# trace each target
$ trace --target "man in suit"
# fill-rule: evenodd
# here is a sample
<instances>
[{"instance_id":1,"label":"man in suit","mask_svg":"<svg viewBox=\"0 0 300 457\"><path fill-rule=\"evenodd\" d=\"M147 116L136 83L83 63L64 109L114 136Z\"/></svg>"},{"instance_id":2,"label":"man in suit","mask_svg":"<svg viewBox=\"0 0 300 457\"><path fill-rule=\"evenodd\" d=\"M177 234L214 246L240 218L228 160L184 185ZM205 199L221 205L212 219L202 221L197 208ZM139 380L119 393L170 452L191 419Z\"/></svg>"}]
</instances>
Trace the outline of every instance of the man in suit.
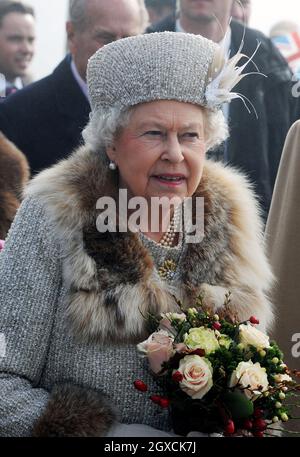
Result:
<instances>
[{"instance_id":1,"label":"man in suit","mask_svg":"<svg viewBox=\"0 0 300 457\"><path fill-rule=\"evenodd\" d=\"M253 59L262 74L267 76L254 75L246 77L241 81L235 90L249 99L255 108L258 117L252 107L250 115L241 100L234 100L225 110L224 114L228 117L230 128L230 138L220 149L211 152L211 156L216 159L222 160L236 166L248 174L256 189L265 217L269 208L274 184L285 138L289 128L294 121L300 117L299 100L292 95L292 88L294 84L291 73L286 63L268 38L258 31L245 27L237 22L230 22L233 0L180 0L180 9L177 19L170 17L148 30L149 32L166 30L173 31L183 31L196 34L200 34L216 42L221 43L224 49L233 55L238 51L245 31L244 44L242 52L251 57L260 41L260 46ZM251 62L243 72L257 72L256 68Z\"/></svg>"},{"instance_id":2,"label":"man in suit","mask_svg":"<svg viewBox=\"0 0 300 457\"><path fill-rule=\"evenodd\" d=\"M166 17L170 15L175 15L176 9L176 0L145 0L145 4L149 14L149 20L151 24L154 24L162 20Z\"/></svg>"},{"instance_id":3,"label":"man in suit","mask_svg":"<svg viewBox=\"0 0 300 457\"><path fill-rule=\"evenodd\" d=\"M0 104L0 130L25 153L33 174L65 157L80 143L82 130L88 121L90 109L86 80L86 70L88 59L101 47L110 42L124 37L138 34L143 32L148 22L148 16L144 4L144 0L70 0L69 20L66 24L70 53L58 66L51 75L39 81L12 95Z\"/></svg>"},{"instance_id":4,"label":"man in suit","mask_svg":"<svg viewBox=\"0 0 300 457\"><path fill-rule=\"evenodd\" d=\"M28 69L34 55L35 47L35 21L33 8L18 1L4 0L0 0L0 73L4 75L6 82L5 93L1 94L7 96L22 88L28 80Z\"/></svg>"}]
</instances>

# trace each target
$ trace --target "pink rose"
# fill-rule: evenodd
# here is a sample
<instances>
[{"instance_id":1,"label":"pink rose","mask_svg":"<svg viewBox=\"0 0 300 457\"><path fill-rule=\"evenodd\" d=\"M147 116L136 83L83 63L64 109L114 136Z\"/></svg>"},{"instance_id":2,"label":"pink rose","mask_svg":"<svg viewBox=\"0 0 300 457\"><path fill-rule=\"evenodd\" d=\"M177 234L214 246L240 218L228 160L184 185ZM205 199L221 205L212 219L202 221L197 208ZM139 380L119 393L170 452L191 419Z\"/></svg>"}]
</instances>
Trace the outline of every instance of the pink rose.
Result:
<instances>
[{"instance_id":1,"label":"pink rose","mask_svg":"<svg viewBox=\"0 0 300 457\"><path fill-rule=\"evenodd\" d=\"M157 375L162 369L162 365L164 362L168 362L171 357L174 353L173 343L174 339L166 330L160 330L151 334L147 340L137 345L137 347L140 352L148 357L150 367L153 372Z\"/></svg>"},{"instance_id":2,"label":"pink rose","mask_svg":"<svg viewBox=\"0 0 300 457\"><path fill-rule=\"evenodd\" d=\"M4 243L5 244L3 240L0 240L0 253L1 251L4 247Z\"/></svg>"},{"instance_id":3,"label":"pink rose","mask_svg":"<svg viewBox=\"0 0 300 457\"><path fill-rule=\"evenodd\" d=\"M209 360L203 357L196 355L188 355L180 360L179 368L173 372L173 374L176 372L182 374L182 379L179 383L181 389L189 396L194 399L199 399L203 398L213 385L213 369L211 364Z\"/></svg>"}]
</instances>

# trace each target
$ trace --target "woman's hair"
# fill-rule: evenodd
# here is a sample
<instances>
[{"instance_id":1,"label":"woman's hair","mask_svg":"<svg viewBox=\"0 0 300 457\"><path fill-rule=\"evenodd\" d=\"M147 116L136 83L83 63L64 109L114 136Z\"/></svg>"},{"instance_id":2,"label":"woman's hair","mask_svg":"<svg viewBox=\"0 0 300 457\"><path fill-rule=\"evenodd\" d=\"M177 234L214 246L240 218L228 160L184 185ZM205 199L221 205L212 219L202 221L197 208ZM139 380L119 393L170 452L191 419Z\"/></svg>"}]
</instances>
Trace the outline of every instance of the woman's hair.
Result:
<instances>
[{"instance_id":1,"label":"woman's hair","mask_svg":"<svg viewBox=\"0 0 300 457\"><path fill-rule=\"evenodd\" d=\"M130 120L131 113L133 112L134 107L121 109L119 108L112 108L105 111L99 109L92 113L88 124L82 133L82 135L86 145L93 151L99 151L104 161L107 162L108 160L105 153L106 148L112 145L113 141L123 128L127 126ZM221 110L214 111L202 108L204 113L204 130L206 145L206 151L214 148L221 144L228 136L228 126L223 113Z\"/></svg>"}]
</instances>

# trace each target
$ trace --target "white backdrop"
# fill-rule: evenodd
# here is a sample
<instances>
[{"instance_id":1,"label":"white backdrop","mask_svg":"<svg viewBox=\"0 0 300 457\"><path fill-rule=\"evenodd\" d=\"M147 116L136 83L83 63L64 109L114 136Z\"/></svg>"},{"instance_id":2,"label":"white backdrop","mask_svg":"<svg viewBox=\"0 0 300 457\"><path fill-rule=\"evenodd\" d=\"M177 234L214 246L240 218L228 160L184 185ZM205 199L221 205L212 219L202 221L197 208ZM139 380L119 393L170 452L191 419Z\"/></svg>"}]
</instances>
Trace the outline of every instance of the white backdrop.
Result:
<instances>
[{"instance_id":1,"label":"white backdrop","mask_svg":"<svg viewBox=\"0 0 300 457\"><path fill-rule=\"evenodd\" d=\"M66 44L65 22L67 15L68 0L26 0L35 8L37 19L37 50L32 69L35 79L38 79L50 73L65 54ZM259 29L268 34L270 29L273 24L280 20L298 20L300 25L300 0L252 0L253 6L253 12L250 26Z\"/></svg>"},{"instance_id":2,"label":"white backdrop","mask_svg":"<svg viewBox=\"0 0 300 457\"><path fill-rule=\"evenodd\" d=\"M250 26L258 29L262 31L268 35L271 28L276 22L283 20L289 20L298 22L300 27L300 0L252 0L253 7L253 11Z\"/></svg>"},{"instance_id":3,"label":"white backdrop","mask_svg":"<svg viewBox=\"0 0 300 457\"><path fill-rule=\"evenodd\" d=\"M66 46L66 38L65 25L67 14L68 0L25 0L26 2L34 7L36 15L37 29L36 54L31 69L35 79L39 79L44 76L50 73L65 54Z\"/></svg>"}]
</instances>

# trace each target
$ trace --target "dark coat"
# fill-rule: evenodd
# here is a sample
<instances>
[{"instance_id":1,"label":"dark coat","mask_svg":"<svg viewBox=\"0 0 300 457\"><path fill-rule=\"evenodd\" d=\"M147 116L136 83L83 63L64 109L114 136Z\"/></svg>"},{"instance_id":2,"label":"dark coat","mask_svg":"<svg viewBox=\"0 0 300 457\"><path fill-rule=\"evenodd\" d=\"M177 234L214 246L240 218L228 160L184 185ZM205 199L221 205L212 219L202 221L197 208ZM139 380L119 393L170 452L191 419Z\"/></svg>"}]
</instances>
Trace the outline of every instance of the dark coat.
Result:
<instances>
[{"instance_id":1,"label":"dark coat","mask_svg":"<svg viewBox=\"0 0 300 457\"><path fill-rule=\"evenodd\" d=\"M21 201L23 189L29 178L29 169L27 161L25 157L11 142L6 139L4 135L0 131L0 239L3 240L5 239L11 224L14 218Z\"/></svg>"},{"instance_id":2,"label":"dark coat","mask_svg":"<svg viewBox=\"0 0 300 457\"><path fill-rule=\"evenodd\" d=\"M55 163L66 156L80 143L82 130L88 121L90 106L82 91L73 76L70 66L70 56L67 56L58 66L52 74L41 80L34 83L12 95L0 104L0 129L26 156L33 174Z\"/></svg>"},{"instance_id":3,"label":"dark coat","mask_svg":"<svg viewBox=\"0 0 300 457\"><path fill-rule=\"evenodd\" d=\"M294 121L300 117L300 99L292 97L292 88L295 83L291 80L292 76L287 64L269 39L260 32L246 27L245 32L245 43L242 51L246 56L251 56L260 41L260 47L254 58L259 71L267 76L267 78L257 75L244 78L234 90L246 96L254 106L257 112L258 120L253 111L250 115L240 100L235 100L230 104L229 113L230 137L226 145L213 152L211 156L220 159L224 159L224 149L226 148L228 162L246 172L255 185L255 189L260 198L263 209L267 213L270 205L272 193L282 150L287 132ZM238 51L243 35L244 27L236 22L232 22L231 56ZM175 31L175 23L174 18L170 17L148 29L148 32L169 31ZM254 65L249 64L244 72L256 71Z\"/></svg>"}]
</instances>

